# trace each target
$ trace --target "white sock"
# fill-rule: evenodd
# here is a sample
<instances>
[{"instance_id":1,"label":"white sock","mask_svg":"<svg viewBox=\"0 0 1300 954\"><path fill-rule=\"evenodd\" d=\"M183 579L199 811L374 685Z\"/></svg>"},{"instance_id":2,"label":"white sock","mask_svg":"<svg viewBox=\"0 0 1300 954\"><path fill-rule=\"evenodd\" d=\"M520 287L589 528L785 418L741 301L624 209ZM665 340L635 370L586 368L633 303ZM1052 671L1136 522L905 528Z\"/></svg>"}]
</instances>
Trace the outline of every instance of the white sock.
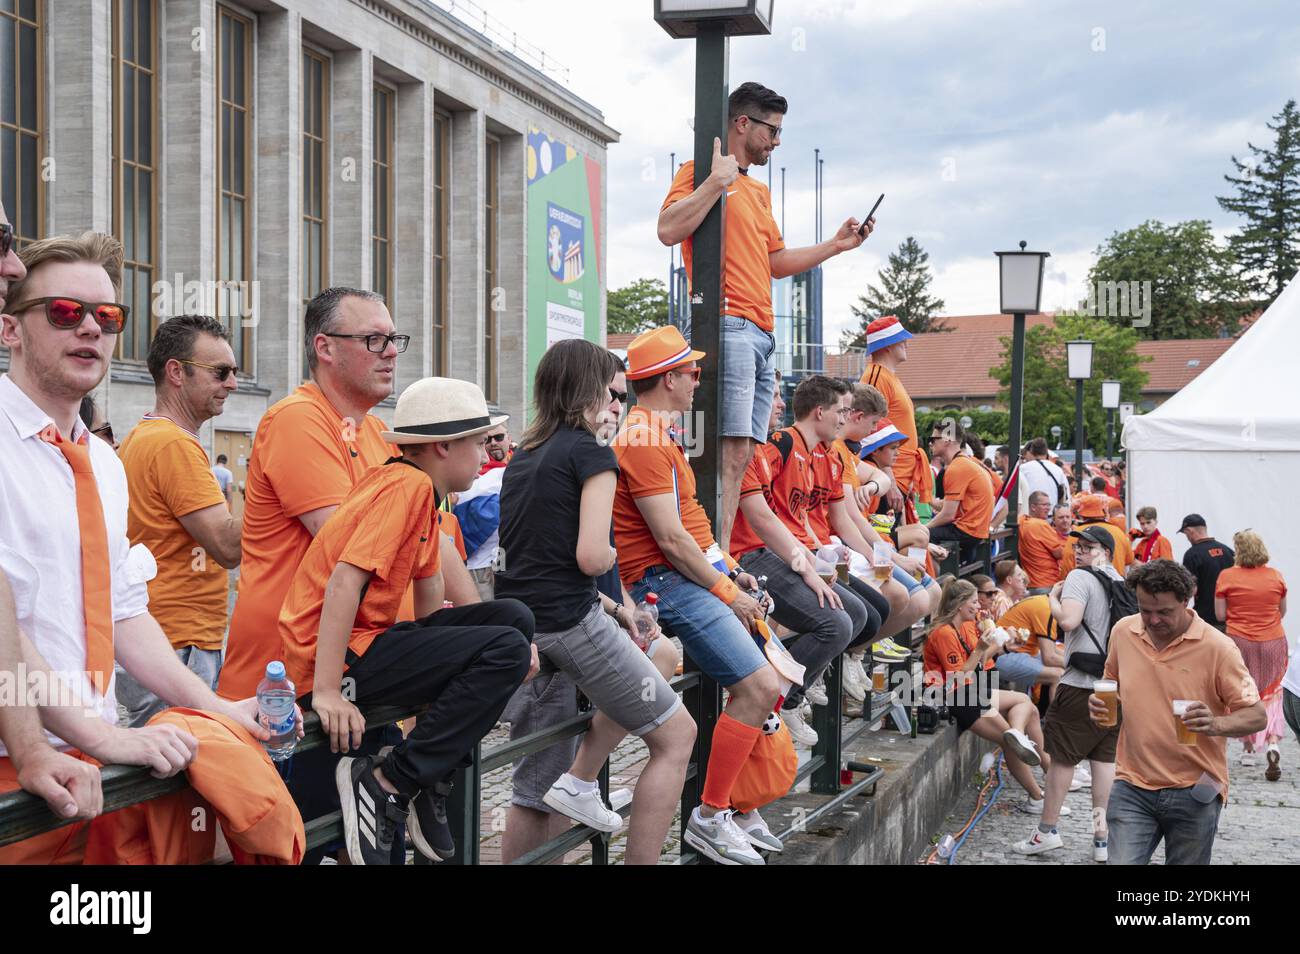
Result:
<instances>
[{"instance_id":1,"label":"white sock","mask_svg":"<svg viewBox=\"0 0 1300 954\"><path fill-rule=\"evenodd\" d=\"M563 775L561 780L565 782L567 787L576 791L580 794L585 792L596 791L598 788L598 783L594 781L588 782L578 778L567 772Z\"/></svg>"}]
</instances>

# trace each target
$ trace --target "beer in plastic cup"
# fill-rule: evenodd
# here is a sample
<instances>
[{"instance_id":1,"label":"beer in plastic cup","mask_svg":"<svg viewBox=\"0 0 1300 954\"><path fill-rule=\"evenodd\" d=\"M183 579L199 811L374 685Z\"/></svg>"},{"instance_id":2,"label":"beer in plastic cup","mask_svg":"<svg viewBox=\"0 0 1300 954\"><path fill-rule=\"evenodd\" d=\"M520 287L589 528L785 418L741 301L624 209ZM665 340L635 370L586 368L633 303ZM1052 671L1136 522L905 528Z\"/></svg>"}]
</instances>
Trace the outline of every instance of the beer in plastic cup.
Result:
<instances>
[{"instance_id":1,"label":"beer in plastic cup","mask_svg":"<svg viewBox=\"0 0 1300 954\"><path fill-rule=\"evenodd\" d=\"M1094 684L1094 694L1105 703L1107 711L1105 718L1096 723L1102 727L1115 727L1118 722L1118 683L1113 680L1096 680Z\"/></svg>"},{"instance_id":2,"label":"beer in plastic cup","mask_svg":"<svg viewBox=\"0 0 1300 954\"><path fill-rule=\"evenodd\" d=\"M847 586L849 579L849 566L847 561L841 560L836 562L836 574L838 582Z\"/></svg>"},{"instance_id":3,"label":"beer in plastic cup","mask_svg":"<svg viewBox=\"0 0 1300 954\"><path fill-rule=\"evenodd\" d=\"M925 573L926 557L926 552L923 548L917 547L909 547L906 552L906 556L919 564L919 567L915 574L915 578L918 583L922 581Z\"/></svg>"},{"instance_id":4,"label":"beer in plastic cup","mask_svg":"<svg viewBox=\"0 0 1300 954\"><path fill-rule=\"evenodd\" d=\"M892 576L893 568L893 554L891 549L888 545L877 541L873 546L873 566L875 578L881 582L887 580Z\"/></svg>"},{"instance_id":5,"label":"beer in plastic cup","mask_svg":"<svg viewBox=\"0 0 1300 954\"><path fill-rule=\"evenodd\" d=\"M1189 729L1185 724L1182 717L1195 700L1172 700L1172 709L1176 728L1177 740L1180 745L1198 745L1197 733Z\"/></svg>"},{"instance_id":6,"label":"beer in plastic cup","mask_svg":"<svg viewBox=\"0 0 1300 954\"><path fill-rule=\"evenodd\" d=\"M887 684L887 676L886 667L882 665L878 665L873 668L872 674L873 690L877 692L885 692Z\"/></svg>"}]
</instances>

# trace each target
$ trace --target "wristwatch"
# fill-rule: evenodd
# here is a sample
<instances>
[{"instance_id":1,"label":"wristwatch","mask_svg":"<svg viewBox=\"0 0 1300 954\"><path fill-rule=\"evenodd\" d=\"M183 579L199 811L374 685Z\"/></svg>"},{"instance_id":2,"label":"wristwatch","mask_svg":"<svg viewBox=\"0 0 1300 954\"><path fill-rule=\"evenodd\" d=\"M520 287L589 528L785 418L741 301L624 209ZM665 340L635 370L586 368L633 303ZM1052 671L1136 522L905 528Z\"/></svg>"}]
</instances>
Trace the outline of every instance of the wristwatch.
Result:
<instances>
[{"instance_id":1,"label":"wristwatch","mask_svg":"<svg viewBox=\"0 0 1300 954\"><path fill-rule=\"evenodd\" d=\"M745 571L738 565L729 571L728 575L731 580L734 581Z\"/></svg>"}]
</instances>

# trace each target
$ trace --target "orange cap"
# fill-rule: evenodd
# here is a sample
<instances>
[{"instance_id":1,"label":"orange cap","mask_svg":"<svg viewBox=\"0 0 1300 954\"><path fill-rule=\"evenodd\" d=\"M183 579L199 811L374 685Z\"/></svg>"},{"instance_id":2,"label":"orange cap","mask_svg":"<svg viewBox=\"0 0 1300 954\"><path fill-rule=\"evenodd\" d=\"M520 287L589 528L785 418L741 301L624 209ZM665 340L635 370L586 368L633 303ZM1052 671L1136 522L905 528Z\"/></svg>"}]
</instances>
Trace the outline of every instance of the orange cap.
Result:
<instances>
[{"instance_id":1,"label":"orange cap","mask_svg":"<svg viewBox=\"0 0 1300 954\"><path fill-rule=\"evenodd\" d=\"M630 380L638 380L654 376L705 357L705 353L691 349L678 328L670 325L646 331L633 340L627 348L628 366L626 377Z\"/></svg>"}]
</instances>

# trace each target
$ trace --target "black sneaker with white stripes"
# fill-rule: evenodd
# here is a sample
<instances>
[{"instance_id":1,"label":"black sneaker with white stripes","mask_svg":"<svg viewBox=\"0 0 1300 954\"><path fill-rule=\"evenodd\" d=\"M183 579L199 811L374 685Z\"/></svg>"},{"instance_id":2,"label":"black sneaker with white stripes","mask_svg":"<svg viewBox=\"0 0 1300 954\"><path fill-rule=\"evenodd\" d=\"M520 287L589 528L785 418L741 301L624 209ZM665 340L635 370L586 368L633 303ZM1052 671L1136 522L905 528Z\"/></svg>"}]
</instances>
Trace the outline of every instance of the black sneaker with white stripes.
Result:
<instances>
[{"instance_id":1,"label":"black sneaker with white stripes","mask_svg":"<svg viewBox=\"0 0 1300 954\"><path fill-rule=\"evenodd\" d=\"M432 789L423 790L412 800L407 826L411 840L417 850L430 861L445 861L455 856L455 846L448 821L446 801L452 789L451 781L443 781L434 785Z\"/></svg>"},{"instance_id":2,"label":"black sneaker with white stripes","mask_svg":"<svg viewBox=\"0 0 1300 954\"><path fill-rule=\"evenodd\" d=\"M370 756L341 759L335 773L341 803L346 845L351 863L355 865L390 865L396 827L407 820L409 797L387 793L374 777L375 760Z\"/></svg>"}]
</instances>

